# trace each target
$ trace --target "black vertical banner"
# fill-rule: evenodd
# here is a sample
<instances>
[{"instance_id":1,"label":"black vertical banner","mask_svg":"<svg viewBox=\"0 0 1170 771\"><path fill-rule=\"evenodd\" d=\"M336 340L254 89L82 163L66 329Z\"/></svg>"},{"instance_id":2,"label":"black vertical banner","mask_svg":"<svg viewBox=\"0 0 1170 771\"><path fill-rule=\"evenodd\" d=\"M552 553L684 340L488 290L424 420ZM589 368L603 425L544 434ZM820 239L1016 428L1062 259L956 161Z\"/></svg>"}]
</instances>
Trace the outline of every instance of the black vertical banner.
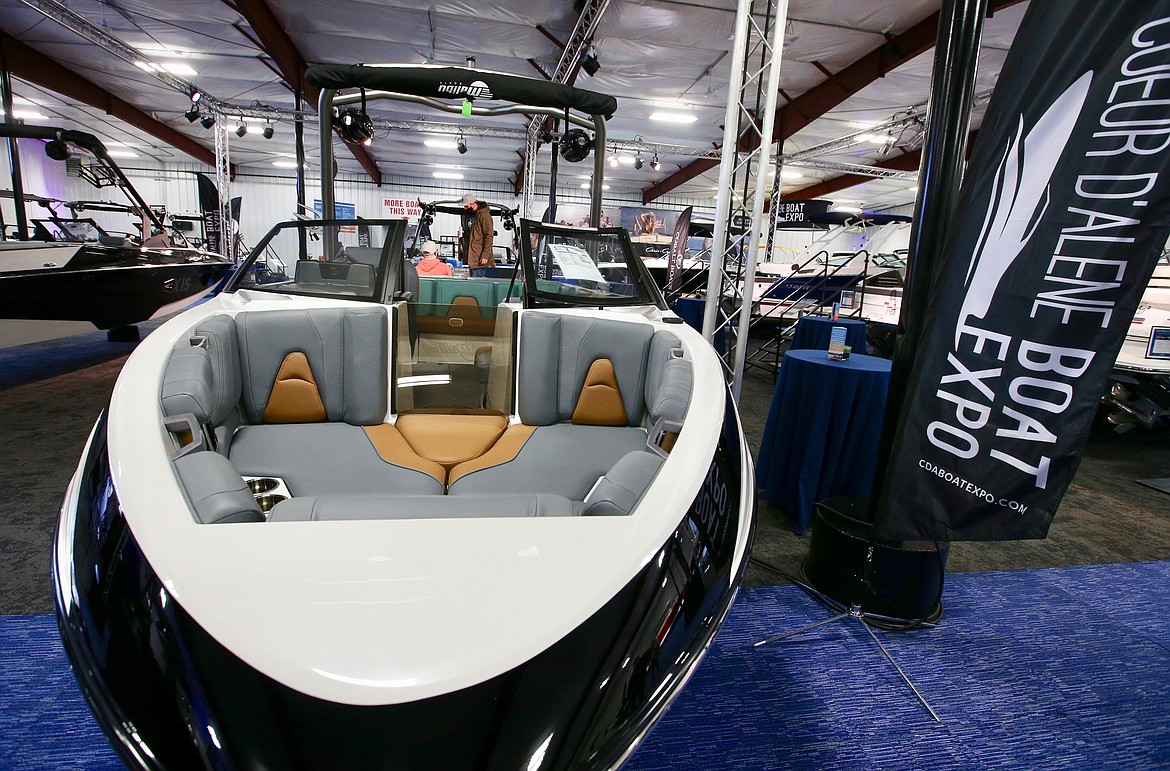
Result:
<instances>
[{"instance_id":1,"label":"black vertical banner","mask_svg":"<svg viewBox=\"0 0 1170 771\"><path fill-rule=\"evenodd\" d=\"M196 172L200 210L203 216L204 230L204 241L203 248L208 251L218 252L220 248L220 213L218 189L215 182L203 173Z\"/></svg>"},{"instance_id":2,"label":"black vertical banner","mask_svg":"<svg viewBox=\"0 0 1170 771\"><path fill-rule=\"evenodd\" d=\"M689 230L693 207L688 206L678 217L675 224L668 255L668 271L667 294L678 293L682 280L683 263L689 238Z\"/></svg>"},{"instance_id":3,"label":"black vertical banner","mask_svg":"<svg viewBox=\"0 0 1170 771\"><path fill-rule=\"evenodd\" d=\"M1170 227L1170 0L1031 2L1004 66L970 160L911 373L879 504L875 538L918 540L997 540L1045 537L1055 510L1076 471L1101 392Z\"/></svg>"}]
</instances>

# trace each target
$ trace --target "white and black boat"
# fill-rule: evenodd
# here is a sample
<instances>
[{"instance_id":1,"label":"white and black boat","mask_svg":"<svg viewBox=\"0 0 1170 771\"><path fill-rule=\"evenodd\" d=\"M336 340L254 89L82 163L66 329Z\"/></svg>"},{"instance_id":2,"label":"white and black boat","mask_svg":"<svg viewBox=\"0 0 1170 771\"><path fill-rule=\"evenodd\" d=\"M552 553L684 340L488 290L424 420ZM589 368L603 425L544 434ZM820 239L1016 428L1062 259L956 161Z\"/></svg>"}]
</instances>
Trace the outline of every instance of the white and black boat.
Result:
<instances>
[{"instance_id":1,"label":"white and black boat","mask_svg":"<svg viewBox=\"0 0 1170 771\"><path fill-rule=\"evenodd\" d=\"M622 229L577 229L522 221L519 279L419 278L403 257L404 221L380 221L386 235L375 265L320 261L295 252L298 243L332 244L328 229L350 224L334 220L281 223L254 251L221 294L161 325L130 356L69 486L54 543L53 574L61 636L94 713L128 766L139 768L458 768L511 769L612 768L620 765L688 681L726 615L748 562L754 519L754 479L749 453L717 356L703 338L669 311ZM613 98L527 78L453 68L313 67L309 77L323 87L324 163L332 152L328 122L337 88L358 86L436 104L462 84L519 103L519 111L562 116L573 106L601 149ZM284 244L286 270L252 261ZM603 277L596 265L621 257L628 270ZM308 227L320 230L320 241L296 236Z\"/></svg>"},{"instance_id":2,"label":"white and black boat","mask_svg":"<svg viewBox=\"0 0 1170 771\"><path fill-rule=\"evenodd\" d=\"M0 136L44 140L46 155L58 161L84 154L93 161L81 167L98 185L119 187L128 199L126 204L99 202L61 202L35 196L25 196L45 209L45 216L31 219L31 233L0 241L0 317L5 319L90 322L99 329L113 330L180 310L214 290L233 264L219 255L191 247L178 234L170 235L156 213L147 205L96 136L83 132L51 127L0 123ZM110 233L86 212L113 211L140 216L138 233Z\"/></svg>"}]
</instances>

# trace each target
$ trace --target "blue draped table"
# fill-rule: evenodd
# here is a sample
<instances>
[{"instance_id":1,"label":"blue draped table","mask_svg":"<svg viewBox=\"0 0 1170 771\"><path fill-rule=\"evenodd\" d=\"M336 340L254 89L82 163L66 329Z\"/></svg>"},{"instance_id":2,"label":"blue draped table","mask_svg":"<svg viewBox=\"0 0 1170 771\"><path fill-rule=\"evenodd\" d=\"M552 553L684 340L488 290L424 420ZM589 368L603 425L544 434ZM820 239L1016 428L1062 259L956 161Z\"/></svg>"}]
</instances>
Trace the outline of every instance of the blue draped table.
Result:
<instances>
[{"instance_id":1,"label":"blue draped table","mask_svg":"<svg viewBox=\"0 0 1170 771\"><path fill-rule=\"evenodd\" d=\"M791 519L796 533L803 533L811 519L814 502L835 496L869 497L873 483L877 448L883 420L891 363L887 360L858 353L843 361L829 360L825 350L793 350L784 356L764 431L757 467L757 479L764 498L780 506Z\"/></svg>"},{"instance_id":2,"label":"blue draped table","mask_svg":"<svg viewBox=\"0 0 1170 771\"><path fill-rule=\"evenodd\" d=\"M840 326L846 329L846 345L850 346L853 353L862 354L866 353L867 337L867 326L865 322L854 319L840 319L834 322L830 317L809 315L799 318L789 350L814 349L823 351L828 349L833 326Z\"/></svg>"}]
</instances>

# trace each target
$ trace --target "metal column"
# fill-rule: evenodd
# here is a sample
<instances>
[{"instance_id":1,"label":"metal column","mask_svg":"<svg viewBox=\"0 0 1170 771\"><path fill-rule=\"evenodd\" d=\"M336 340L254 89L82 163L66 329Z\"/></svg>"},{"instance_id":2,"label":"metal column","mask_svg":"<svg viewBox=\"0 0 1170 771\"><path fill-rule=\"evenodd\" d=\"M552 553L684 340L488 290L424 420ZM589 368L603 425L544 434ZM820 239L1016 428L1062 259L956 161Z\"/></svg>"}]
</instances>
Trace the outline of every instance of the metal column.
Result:
<instances>
[{"instance_id":1,"label":"metal column","mask_svg":"<svg viewBox=\"0 0 1170 771\"><path fill-rule=\"evenodd\" d=\"M733 397L738 401L745 363L755 269L761 237L768 169L772 159L772 136L779 85L779 74L788 1L740 0L737 11L732 72L730 81L717 195L714 238L709 269L703 333L713 343L718 332L725 329L733 343L723 359L731 380ZM733 222L743 223L748 218L746 231L737 239L730 239ZM731 309L724 311L723 298L730 299ZM763 16L763 25L758 24L756 16ZM754 5L760 5L759 13L754 13Z\"/></svg>"}]
</instances>

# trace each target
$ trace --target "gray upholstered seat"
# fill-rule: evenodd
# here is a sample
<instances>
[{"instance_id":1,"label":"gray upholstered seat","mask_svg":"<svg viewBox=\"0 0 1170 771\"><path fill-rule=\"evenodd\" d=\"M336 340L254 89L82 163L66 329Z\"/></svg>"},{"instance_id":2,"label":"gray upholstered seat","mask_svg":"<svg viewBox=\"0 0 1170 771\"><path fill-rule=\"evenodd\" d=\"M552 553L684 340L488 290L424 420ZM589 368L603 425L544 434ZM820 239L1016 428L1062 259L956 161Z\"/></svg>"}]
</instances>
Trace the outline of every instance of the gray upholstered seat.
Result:
<instances>
[{"instance_id":1,"label":"gray upholstered seat","mask_svg":"<svg viewBox=\"0 0 1170 771\"><path fill-rule=\"evenodd\" d=\"M361 520L394 520L447 518L554 517L573 516L579 513L581 506L562 496L552 495L505 495L478 496L474 498L425 495L346 495L295 497L277 504L270 513L270 522Z\"/></svg>"},{"instance_id":2,"label":"gray upholstered seat","mask_svg":"<svg viewBox=\"0 0 1170 771\"><path fill-rule=\"evenodd\" d=\"M647 448L647 428L660 420L683 421L689 401L691 384L690 364L682 355L681 343L671 332L656 331L648 324L570 315L529 312L521 317L518 407L522 423L511 427L486 456L455 466L449 473L448 495L481 495L496 492L561 494L575 501L585 501L591 489L627 455L637 452L653 455ZM626 513L657 471L660 459L634 457L609 481L611 497L621 502L595 506L595 513ZM617 487L633 492L633 499L619 491Z\"/></svg>"},{"instance_id":3,"label":"gray upholstered seat","mask_svg":"<svg viewBox=\"0 0 1170 771\"><path fill-rule=\"evenodd\" d=\"M270 476L283 478L293 495L390 494L401 495L444 494L443 481L421 470L390 462L381 456L364 428L344 423L323 422L319 423L243 426L236 435L229 458L244 476Z\"/></svg>"}]
</instances>

